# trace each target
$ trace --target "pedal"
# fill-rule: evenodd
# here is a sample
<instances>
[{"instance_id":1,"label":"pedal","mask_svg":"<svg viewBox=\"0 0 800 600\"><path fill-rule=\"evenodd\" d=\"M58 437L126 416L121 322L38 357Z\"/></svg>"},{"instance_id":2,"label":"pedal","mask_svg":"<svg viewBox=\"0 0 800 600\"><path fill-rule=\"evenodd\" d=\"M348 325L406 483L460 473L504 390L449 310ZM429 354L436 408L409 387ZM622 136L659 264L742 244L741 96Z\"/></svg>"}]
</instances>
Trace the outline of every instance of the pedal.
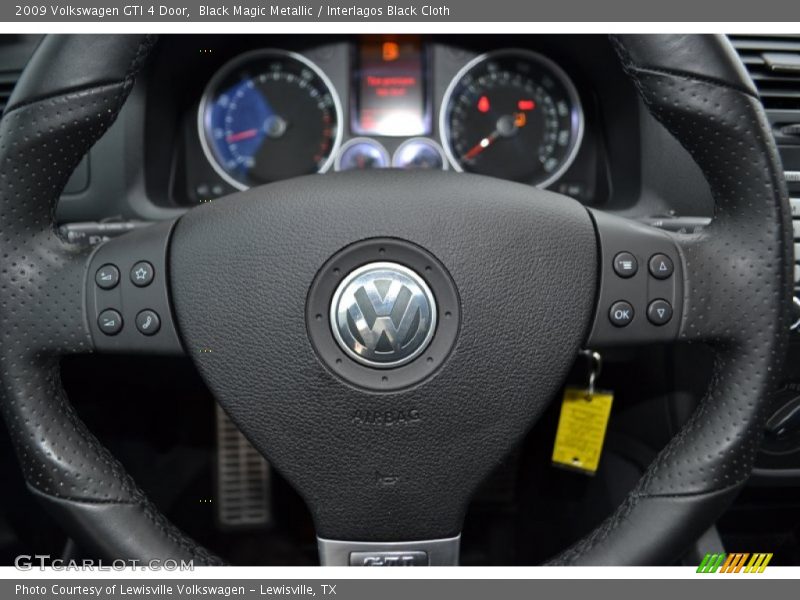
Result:
<instances>
[{"instance_id":1,"label":"pedal","mask_svg":"<svg viewBox=\"0 0 800 600\"><path fill-rule=\"evenodd\" d=\"M241 529L263 528L269 525L272 519L270 494L271 488L271 470L269 464L244 436L220 406L216 405L217 460L216 493L215 503L218 523L224 528Z\"/></svg>"}]
</instances>

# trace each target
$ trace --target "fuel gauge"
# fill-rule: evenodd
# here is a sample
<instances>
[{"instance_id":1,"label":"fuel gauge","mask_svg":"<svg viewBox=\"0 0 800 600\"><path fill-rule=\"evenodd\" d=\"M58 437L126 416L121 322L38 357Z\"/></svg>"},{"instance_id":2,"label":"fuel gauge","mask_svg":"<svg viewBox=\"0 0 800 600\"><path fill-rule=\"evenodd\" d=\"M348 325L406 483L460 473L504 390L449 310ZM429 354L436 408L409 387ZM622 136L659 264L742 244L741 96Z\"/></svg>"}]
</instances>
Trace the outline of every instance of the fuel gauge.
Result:
<instances>
[{"instance_id":1,"label":"fuel gauge","mask_svg":"<svg viewBox=\"0 0 800 600\"><path fill-rule=\"evenodd\" d=\"M385 168L389 166L390 162L388 151L379 143L369 138L353 138L343 145L335 161L336 171L376 169Z\"/></svg>"}]
</instances>

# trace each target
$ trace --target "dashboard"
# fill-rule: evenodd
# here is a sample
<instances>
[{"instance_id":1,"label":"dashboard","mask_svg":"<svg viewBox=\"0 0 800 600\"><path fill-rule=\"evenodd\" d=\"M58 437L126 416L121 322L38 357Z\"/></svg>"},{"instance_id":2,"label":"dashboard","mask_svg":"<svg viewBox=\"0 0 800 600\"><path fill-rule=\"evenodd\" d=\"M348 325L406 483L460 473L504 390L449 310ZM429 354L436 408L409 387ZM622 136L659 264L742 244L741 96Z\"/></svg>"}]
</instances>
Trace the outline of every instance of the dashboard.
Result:
<instances>
[{"instance_id":1,"label":"dashboard","mask_svg":"<svg viewBox=\"0 0 800 600\"><path fill-rule=\"evenodd\" d=\"M587 204L602 204L610 195L612 177L608 144L593 78L602 73L602 65L587 75L587 59L557 37L537 36L535 46L525 37L369 35L361 36L279 36L229 37L179 36L163 38L146 79L145 118L146 177L148 196L164 206L190 206L220 198L234 191L301 175L384 168L469 172L498 177L567 194ZM599 49L589 55L615 68L603 74L602 86L621 96L611 85L625 80L604 37L588 40ZM636 96L629 84L624 87L626 99L612 109L635 130L635 111L625 113L625 102L635 106ZM633 155L638 145L620 151Z\"/></svg>"},{"instance_id":2,"label":"dashboard","mask_svg":"<svg viewBox=\"0 0 800 600\"><path fill-rule=\"evenodd\" d=\"M286 35L162 35L117 121L76 170L57 208L57 218L71 240L91 243L153 221L177 217L191 207L220 200L241 189L304 174L327 176L338 171L389 168L475 172L559 192L590 206L634 217L710 216L714 207L704 179L689 155L646 111L605 35L521 35ZM22 68L37 39L19 35L0 47L0 58L10 72Z\"/></svg>"},{"instance_id":3,"label":"dashboard","mask_svg":"<svg viewBox=\"0 0 800 600\"><path fill-rule=\"evenodd\" d=\"M361 39L352 49L350 103L346 110L334 86L321 68L301 54L277 49L254 50L236 57L218 69L205 89L198 111L198 134L205 157L221 178L238 190L316 172L385 168L469 171L539 186L552 184L570 167L581 145L584 119L580 100L572 81L553 61L527 49L502 49L483 54L467 62L450 81L438 111L439 136L434 138L427 48L419 38L386 36ZM390 155L385 144L393 138L401 140ZM342 143L345 129L356 136Z\"/></svg>"}]
</instances>

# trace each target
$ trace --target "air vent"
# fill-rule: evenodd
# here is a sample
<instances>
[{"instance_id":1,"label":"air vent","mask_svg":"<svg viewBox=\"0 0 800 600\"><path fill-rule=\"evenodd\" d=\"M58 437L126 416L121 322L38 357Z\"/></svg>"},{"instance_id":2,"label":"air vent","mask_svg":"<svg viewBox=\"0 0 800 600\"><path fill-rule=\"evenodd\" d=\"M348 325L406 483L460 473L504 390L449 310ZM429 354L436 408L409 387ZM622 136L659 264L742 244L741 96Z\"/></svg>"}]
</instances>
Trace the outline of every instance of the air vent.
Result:
<instances>
[{"instance_id":1,"label":"air vent","mask_svg":"<svg viewBox=\"0 0 800 600\"><path fill-rule=\"evenodd\" d=\"M758 89L762 102L767 109L793 109L800 110L800 36L779 36L731 36L730 38L747 68Z\"/></svg>"},{"instance_id":2,"label":"air vent","mask_svg":"<svg viewBox=\"0 0 800 600\"><path fill-rule=\"evenodd\" d=\"M12 92L21 73L17 71L0 71L0 114L5 109Z\"/></svg>"}]
</instances>

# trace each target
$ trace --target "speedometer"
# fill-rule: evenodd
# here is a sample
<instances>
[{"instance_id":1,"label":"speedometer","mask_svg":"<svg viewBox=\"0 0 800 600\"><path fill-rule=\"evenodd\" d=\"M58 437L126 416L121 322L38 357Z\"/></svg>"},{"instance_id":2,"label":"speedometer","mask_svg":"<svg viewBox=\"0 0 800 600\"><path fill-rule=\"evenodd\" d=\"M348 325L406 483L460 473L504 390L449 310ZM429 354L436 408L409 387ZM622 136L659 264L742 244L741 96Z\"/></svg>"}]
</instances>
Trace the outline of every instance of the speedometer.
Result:
<instances>
[{"instance_id":1,"label":"speedometer","mask_svg":"<svg viewBox=\"0 0 800 600\"><path fill-rule=\"evenodd\" d=\"M525 50L501 50L480 56L466 65L452 81L445 95L440 116L440 128L444 149L455 170L472 172L545 187L551 184L567 170L577 155L583 133L583 113L576 89L564 72L555 63L541 55Z\"/></svg>"},{"instance_id":2,"label":"speedometer","mask_svg":"<svg viewBox=\"0 0 800 600\"><path fill-rule=\"evenodd\" d=\"M202 147L211 165L221 177L236 188L241 189L306 174L326 171L331 165L341 139L341 105L331 83L317 66L301 55L279 50L259 50L242 55L222 67L209 83L201 101L198 118L199 131Z\"/></svg>"}]
</instances>

